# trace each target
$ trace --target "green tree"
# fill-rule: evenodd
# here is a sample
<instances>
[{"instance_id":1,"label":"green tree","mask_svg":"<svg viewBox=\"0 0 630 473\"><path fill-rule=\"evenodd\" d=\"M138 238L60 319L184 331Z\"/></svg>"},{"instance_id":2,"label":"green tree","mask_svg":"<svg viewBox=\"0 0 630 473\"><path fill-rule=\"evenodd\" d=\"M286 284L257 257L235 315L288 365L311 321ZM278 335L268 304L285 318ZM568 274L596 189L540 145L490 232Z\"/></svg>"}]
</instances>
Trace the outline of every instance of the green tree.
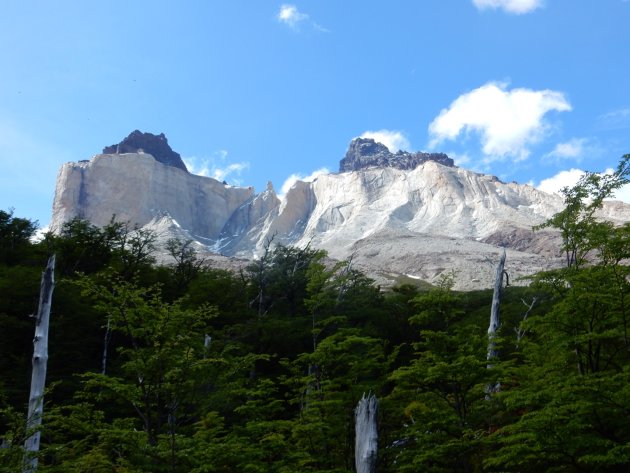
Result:
<instances>
[{"instance_id":1,"label":"green tree","mask_svg":"<svg viewBox=\"0 0 630 473\"><path fill-rule=\"evenodd\" d=\"M493 405L486 400L485 388L492 375L486 367L485 352L487 340L482 330L466 327L443 332L426 330L422 332L423 341L416 345L417 357L410 365L399 368L393 372L390 379L396 386L387 400L387 412L401 423L388 436L392 446L387 454L390 471L410 472L419 471L443 472L450 471L474 471L478 469L483 457L483 441L488 432Z\"/></svg>"},{"instance_id":2,"label":"green tree","mask_svg":"<svg viewBox=\"0 0 630 473\"><path fill-rule=\"evenodd\" d=\"M313 353L304 353L291 363L292 376L285 380L292 386L292 402L300 407L299 415L293 423L291 439L296 451L296 471L339 472L353 472L354 432L354 409L364 393L380 391L387 371L382 340L363 335L358 329L342 328L320 341Z\"/></svg>"},{"instance_id":3,"label":"green tree","mask_svg":"<svg viewBox=\"0 0 630 473\"><path fill-rule=\"evenodd\" d=\"M528 318L521 326L529 333L519 348L519 363L510 369L510 382L498 397L505 407L503 426L490 437L498 449L484 461L487 467L501 471L517 471L608 472L627 471L630 465L629 449L630 432L626 407L630 401L628 387L629 360L627 327L628 267L626 263L628 255L627 226L617 227L597 217L604 199L608 198L622 185L627 184L630 171L630 155L625 155L614 173L606 175L587 173L574 188L564 190L566 207L544 224L560 231L567 260L566 268L540 273L535 279L534 287L549 301L549 309Z\"/></svg>"},{"instance_id":4,"label":"green tree","mask_svg":"<svg viewBox=\"0 0 630 473\"><path fill-rule=\"evenodd\" d=\"M121 279L112 278L107 285L99 284L88 278L84 278L81 283L84 289L83 294L94 299L97 307L106 315L111 330L121 335L122 341L117 348L120 359L120 365L113 375L90 373L85 374L84 398L96 403L117 406L117 416L123 419L134 419L129 425L134 425L144 433L148 458L154 458L150 471L188 471L179 447L182 430L189 428L200 418L198 409L207 381L207 371L214 360L206 357L205 336L209 322L216 312L210 307L202 307L197 310L185 310L178 304L163 303L158 288L142 288Z\"/></svg>"},{"instance_id":5,"label":"green tree","mask_svg":"<svg viewBox=\"0 0 630 473\"><path fill-rule=\"evenodd\" d=\"M178 292L183 293L189 285L200 273L205 263L203 259L198 257L193 246L194 240L183 240L172 238L166 242L166 249L176 263L172 267L173 277L175 281L175 285Z\"/></svg>"},{"instance_id":6,"label":"green tree","mask_svg":"<svg viewBox=\"0 0 630 473\"><path fill-rule=\"evenodd\" d=\"M383 402L383 409L388 418L388 430L385 440L389 446L384 452L382 462L388 467L388 471L402 472L425 471L436 472L477 470L481 464L484 450L483 442L488 430L494 403L486 400L485 387L495 374L488 372L486 360L487 339L484 330L468 321L464 310L466 299L453 291L454 274L447 274L442 277L435 288L417 296L414 300L418 314L411 317L411 322L419 332L419 341L413 343L414 355L410 361L394 370L390 375L390 382L394 384L392 391Z\"/></svg>"},{"instance_id":7,"label":"green tree","mask_svg":"<svg viewBox=\"0 0 630 473\"><path fill-rule=\"evenodd\" d=\"M0 210L0 264L14 265L24 259L31 246L31 239L35 234L38 227L38 222L23 218L15 217L13 209L9 209L8 211Z\"/></svg>"},{"instance_id":8,"label":"green tree","mask_svg":"<svg viewBox=\"0 0 630 473\"><path fill-rule=\"evenodd\" d=\"M153 253L155 249L156 236L154 232L133 227L127 222L117 222L114 215L108 225L100 228L83 219L76 218L64 223L58 235L48 233L44 243L52 249L58 256L61 275L71 277L78 273L91 274L110 267L114 269L126 279L130 280L141 270L154 263Z\"/></svg>"},{"instance_id":9,"label":"green tree","mask_svg":"<svg viewBox=\"0 0 630 473\"><path fill-rule=\"evenodd\" d=\"M303 249L279 245L272 248L270 240L265 246L263 255L247 267L247 272L252 285L253 298L252 305L257 305L259 317L271 311L277 314L284 314L294 317L305 313L303 300L306 295L307 271L311 262L322 257L322 253L307 247Z\"/></svg>"},{"instance_id":10,"label":"green tree","mask_svg":"<svg viewBox=\"0 0 630 473\"><path fill-rule=\"evenodd\" d=\"M597 219L597 211L602 207L604 200L614 196L614 192L630 181L630 154L625 154L612 174L588 172L584 174L576 185L570 188L566 187L562 189L565 207L550 219L536 228L554 228L560 231L562 239L562 249L565 254L567 267L580 268L586 261L590 253L598 247L602 238L609 233L610 225Z\"/></svg>"}]
</instances>

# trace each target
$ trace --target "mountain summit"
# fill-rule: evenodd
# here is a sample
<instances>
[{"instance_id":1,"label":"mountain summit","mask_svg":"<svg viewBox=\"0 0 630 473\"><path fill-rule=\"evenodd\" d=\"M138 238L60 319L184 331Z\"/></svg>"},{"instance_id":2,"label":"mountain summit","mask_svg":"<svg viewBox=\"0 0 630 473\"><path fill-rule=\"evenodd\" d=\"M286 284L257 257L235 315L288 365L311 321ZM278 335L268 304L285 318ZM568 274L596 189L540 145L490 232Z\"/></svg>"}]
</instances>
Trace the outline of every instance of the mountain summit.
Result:
<instances>
[{"instance_id":1,"label":"mountain summit","mask_svg":"<svg viewBox=\"0 0 630 473\"><path fill-rule=\"evenodd\" d=\"M187 169L179 154L174 151L169 145L166 136L162 133L155 135L151 133L144 133L136 129L119 143L103 148L103 154L116 154L139 153L143 152L152 155L157 161L166 165L171 166L187 171Z\"/></svg>"},{"instance_id":2,"label":"mountain summit","mask_svg":"<svg viewBox=\"0 0 630 473\"><path fill-rule=\"evenodd\" d=\"M383 144L371 138L355 138L350 144L345 156L340 162L339 172L350 172L373 167L392 167L403 170L411 170L428 161L434 161L445 166L453 167L455 162L444 153L430 153L418 152L412 153L400 150L395 153L391 153L389 149Z\"/></svg>"}]
</instances>

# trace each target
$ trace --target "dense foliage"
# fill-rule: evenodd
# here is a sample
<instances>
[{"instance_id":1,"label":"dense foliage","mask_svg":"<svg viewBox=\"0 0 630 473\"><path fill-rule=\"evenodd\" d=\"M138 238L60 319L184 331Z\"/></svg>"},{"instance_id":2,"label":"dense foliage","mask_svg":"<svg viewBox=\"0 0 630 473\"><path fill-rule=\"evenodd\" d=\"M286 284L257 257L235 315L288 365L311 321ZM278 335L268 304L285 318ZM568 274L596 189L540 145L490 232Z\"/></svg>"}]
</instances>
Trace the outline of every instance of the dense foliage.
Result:
<instances>
[{"instance_id":1,"label":"dense foliage","mask_svg":"<svg viewBox=\"0 0 630 473\"><path fill-rule=\"evenodd\" d=\"M363 394L371 391L380 398L378 472L470 472L495 471L620 472L630 470L630 225L616 227L594 218L601 202L628 179L630 158L627 154L614 175L587 174L577 186L565 191L567 207L545 224L561 231L567 267L536 275L528 286L508 286L503 293L498 359L487 365L487 330L492 294L488 291L459 293L452 290L457 274L445 274L432 289L403 285L385 294L347 261L332 266L321 251L269 245L263 255L240 275L207 267L185 242L170 241L167 247L176 263L168 268L154 265L154 236L114 221L99 229L80 219L67 223L60 234L32 243L37 223L0 210L0 471L20 471L28 389L34 313L37 309L40 274L49 253L57 253L57 282L52 308L48 379L39 470L43 472L354 472L354 408Z\"/></svg>"}]
</instances>

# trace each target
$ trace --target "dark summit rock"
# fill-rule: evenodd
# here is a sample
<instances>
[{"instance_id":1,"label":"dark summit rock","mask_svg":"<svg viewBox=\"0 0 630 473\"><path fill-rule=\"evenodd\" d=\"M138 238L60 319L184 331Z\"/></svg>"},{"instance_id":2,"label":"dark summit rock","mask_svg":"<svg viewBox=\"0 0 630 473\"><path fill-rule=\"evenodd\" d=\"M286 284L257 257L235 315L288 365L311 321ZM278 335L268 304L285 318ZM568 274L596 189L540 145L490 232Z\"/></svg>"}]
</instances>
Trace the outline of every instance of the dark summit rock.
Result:
<instances>
[{"instance_id":1,"label":"dark summit rock","mask_svg":"<svg viewBox=\"0 0 630 473\"><path fill-rule=\"evenodd\" d=\"M135 153L141 151L152 155L158 162L187 171L187 169L179 154L173 151L169 145L167 139L163 133L156 135L149 133L145 133L135 130L122 141L119 143L103 148L103 154L112 154Z\"/></svg>"},{"instance_id":2,"label":"dark summit rock","mask_svg":"<svg viewBox=\"0 0 630 473\"><path fill-rule=\"evenodd\" d=\"M392 167L404 170L411 170L428 161L434 161L445 166L454 167L454 161L443 153L430 153L418 152L412 153L400 150L392 154L386 146L370 138L355 138L350 144L347 152L345 156L340 162L339 172L348 172L373 167Z\"/></svg>"}]
</instances>

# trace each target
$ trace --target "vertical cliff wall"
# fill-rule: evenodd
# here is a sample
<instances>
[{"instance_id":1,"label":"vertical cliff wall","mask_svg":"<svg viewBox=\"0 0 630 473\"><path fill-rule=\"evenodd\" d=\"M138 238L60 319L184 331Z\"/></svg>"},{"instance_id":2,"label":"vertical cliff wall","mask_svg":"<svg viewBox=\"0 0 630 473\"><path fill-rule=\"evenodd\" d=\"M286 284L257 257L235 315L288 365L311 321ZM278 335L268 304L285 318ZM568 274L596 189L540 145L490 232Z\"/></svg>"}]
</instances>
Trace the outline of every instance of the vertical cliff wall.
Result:
<instances>
[{"instance_id":1,"label":"vertical cliff wall","mask_svg":"<svg viewBox=\"0 0 630 473\"><path fill-rule=\"evenodd\" d=\"M158 162L151 155L142 153L104 154L94 156L91 160L64 164L59 172L53 207L52 231L58 230L63 223L75 217L86 219L98 226L107 225L114 214L119 221L129 221L140 226L146 225L155 218L167 214L192 234L206 238L216 238L237 208L250 201L254 196L254 188L236 188L227 186L212 178L193 175L184 170Z\"/></svg>"}]
</instances>

